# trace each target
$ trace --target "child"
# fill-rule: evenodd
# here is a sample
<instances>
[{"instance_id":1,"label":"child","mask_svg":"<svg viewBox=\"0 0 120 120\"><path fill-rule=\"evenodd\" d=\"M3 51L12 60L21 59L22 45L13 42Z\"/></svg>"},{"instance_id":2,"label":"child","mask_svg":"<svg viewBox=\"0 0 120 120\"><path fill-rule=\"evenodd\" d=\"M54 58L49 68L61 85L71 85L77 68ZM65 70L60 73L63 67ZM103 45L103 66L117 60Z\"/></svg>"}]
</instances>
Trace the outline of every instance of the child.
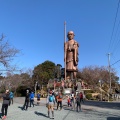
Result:
<instances>
[{"instance_id":1,"label":"child","mask_svg":"<svg viewBox=\"0 0 120 120\"><path fill-rule=\"evenodd\" d=\"M69 95L67 99L68 107L71 106L71 101Z\"/></svg>"}]
</instances>

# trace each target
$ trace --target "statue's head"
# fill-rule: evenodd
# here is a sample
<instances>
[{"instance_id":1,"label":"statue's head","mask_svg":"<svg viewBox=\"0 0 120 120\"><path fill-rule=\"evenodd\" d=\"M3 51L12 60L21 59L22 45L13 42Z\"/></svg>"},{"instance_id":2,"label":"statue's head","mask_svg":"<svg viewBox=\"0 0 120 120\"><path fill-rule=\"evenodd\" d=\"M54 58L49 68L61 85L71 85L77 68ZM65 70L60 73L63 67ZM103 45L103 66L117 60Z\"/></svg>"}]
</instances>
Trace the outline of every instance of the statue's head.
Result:
<instances>
[{"instance_id":1,"label":"statue's head","mask_svg":"<svg viewBox=\"0 0 120 120\"><path fill-rule=\"evenodd\" d=\"M73 31L69 31L67 35L67 36L69 40L73 39L75 35Z\"/></svg>"}]
</instances>

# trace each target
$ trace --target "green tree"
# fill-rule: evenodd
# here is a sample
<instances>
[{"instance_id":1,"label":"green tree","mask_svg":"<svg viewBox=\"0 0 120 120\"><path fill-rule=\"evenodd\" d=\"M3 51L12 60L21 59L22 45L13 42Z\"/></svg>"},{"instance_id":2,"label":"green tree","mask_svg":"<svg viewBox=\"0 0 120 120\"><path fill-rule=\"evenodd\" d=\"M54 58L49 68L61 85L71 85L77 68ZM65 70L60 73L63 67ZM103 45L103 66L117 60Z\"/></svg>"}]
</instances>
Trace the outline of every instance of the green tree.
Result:
<instances>
[{"instance_id":1,"label":"green tree","mask_svg":"<svg viewBox=\"0 0 120 120\"><path fill-rule=\"evenodd\" d=\"M56 67L55 63L51 62L53 61L48 61L48 60L44 62L43 63L36 66L33 71L33 79L42 85L46 85L48 83L49 79L53 79L54 77L55 67Z\"/></svg>"},{"instance_id":2,"label":"green tree","mask_svg":"<svg viewBox=\"0 0 120 120\"><path fill-rule=\"evenodd\" d=\"M54 77L60 80L61 78L61 71L62 65L61 64L57 64L55 68L55 76Z\"/></svg>"}]
</instances>

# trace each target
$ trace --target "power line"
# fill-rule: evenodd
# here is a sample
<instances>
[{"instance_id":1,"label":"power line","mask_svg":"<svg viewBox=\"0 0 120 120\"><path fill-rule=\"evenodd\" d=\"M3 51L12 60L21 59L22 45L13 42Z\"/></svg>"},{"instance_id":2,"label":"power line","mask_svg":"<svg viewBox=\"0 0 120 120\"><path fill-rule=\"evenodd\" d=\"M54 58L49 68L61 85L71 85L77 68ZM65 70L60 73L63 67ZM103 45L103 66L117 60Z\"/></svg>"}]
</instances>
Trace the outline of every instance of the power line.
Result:
<instances>
[{"instance_id":1,"label":"power line","mask_svg":"<svg viewBox=\"0 0 120 120\"><path fill-rule=\"evenodd\" d=\"M112 40L114 31L117 18L119 8L120 0L118 2L118 4L117 9L114 22L112 32L110 41L108 50L110 50Z\"/></svg>"},{"instance_id":2,"label":"power line","mask_svg":"<svg viewBox=\"0 0 120 120\"><path fill-rule=\"evenodd\" d=\"M119 62L120 60L116 61L115 63L111 64L111 66Z\"/></svg>"},{"instance_id":3,"label":"power line","mask_svg":"<svg viewBox=\"0 0 120 120\"><path fill-rule=\"evenodd\" d=\"M119 34L118 30L120 25L120 19L119 21L116 32L115 33L115 39L117 39L119 40L117 42L115 45L113 44L111 44L115 46L113 48L113 52L112 52L113 54L119 44L120 40L120 39L117 38L120 36L118 36ZM115 44L115 40L113 41Z\"/></svg>"},{"instance_id":4,"label":"power line","mask_svg":"<svg viewBox=\"0 0 120 120\"><path fill-rule=\"evenodd\" d=\"M115 52L117 49L120 42L120 38L117 42L115 47L114 48L112 53L116 53Z\"/></svg>"}]
</instances>

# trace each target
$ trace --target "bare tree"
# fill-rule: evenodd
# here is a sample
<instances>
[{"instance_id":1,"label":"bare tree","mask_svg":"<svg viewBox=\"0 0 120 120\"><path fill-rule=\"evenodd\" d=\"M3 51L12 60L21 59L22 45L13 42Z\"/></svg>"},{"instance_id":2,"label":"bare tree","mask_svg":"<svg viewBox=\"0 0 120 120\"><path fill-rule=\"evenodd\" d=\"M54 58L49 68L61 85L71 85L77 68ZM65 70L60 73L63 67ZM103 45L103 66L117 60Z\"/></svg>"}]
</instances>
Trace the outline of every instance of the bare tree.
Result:
<instances>
[{"instance_id":1,"label":"bare tree","mask_svg":"<svg viewBox=\"0 0 120 120\"><path fill-rule=\"evenodd\" d=\"M1 70L0 71L6 71L4 70L8 71L6 70L10 71L10 70L14 71L16 66L11 66L10 63L14 58L16 55L17 54L21 51L11 46L8 42L9 41L5 41L5 36L2 34L0 38L0 66L3 66L1 67L5 69Z\"/></svg>"}]
</instances>

